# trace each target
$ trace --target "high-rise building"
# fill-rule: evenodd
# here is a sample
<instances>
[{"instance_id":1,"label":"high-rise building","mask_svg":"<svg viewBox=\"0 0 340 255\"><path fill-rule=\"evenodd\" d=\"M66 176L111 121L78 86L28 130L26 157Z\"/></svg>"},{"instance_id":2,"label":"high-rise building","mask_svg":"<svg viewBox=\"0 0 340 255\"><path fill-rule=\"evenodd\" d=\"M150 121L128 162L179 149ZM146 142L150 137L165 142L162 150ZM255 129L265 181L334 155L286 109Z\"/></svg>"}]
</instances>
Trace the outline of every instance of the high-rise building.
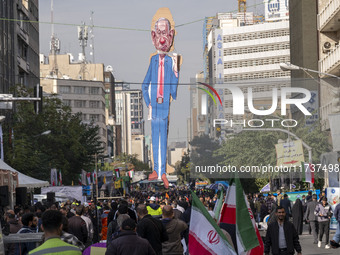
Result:
<instances>
[{"instance_id":1,"label":"high-rise building","mask_svg":"<svg viewBox=\"0 0 340 255\"><path fill-rule=\"evenodd\" d=\"M340 50L339 41L340 25L339 21L340 13L340 2L333 0L319 0L318 3L317 26L319 33L319 72L326 73L337 76L340 76ZM339 86L339 79L335 78L327 79L328 75L322 75L320 82L320 116L325 130L330 130L329 115L331 114L340 113L340 99L339 95L340 91Z\"/></svg>"},{"instance_id":2,"label":"high-rise building","mask_svg":"<svg viewBox=\"0 0 340 255\"><path fill-rule=\"evenodd\" d=\"M204 82L213 86L221 98L222 104L214 104L207 93L196 85L191 88L192 102L195 101L196 116L192 117L192 121L197 123L191 123L192 131L192 135L204 133L216 138L216 128L213 128L213 119L232 119L236 120L245 118L241 115L233 116L233 107L232 94L228 88L228 84L232 84L238 86L247 98L247 88L252 87L254 104L263 108L270 107L271 103L272 89L276 88L279 92L282 87L286 87L290 86L290 72L281 70L280 63L289 62L290 58L289 22L287 16L281 17L282 10L272 10L271 15L277 17L277 20L272 19L271 22L254 23L253 13L239 13L235 14L225 13L218 13L214 19L208 22L211 27L208 34L204 33L203 36L207 36L204 54L208 59L204 76L199 75L197 81ZM271 82L268 78L278 78L278 82ZM225 133L223 129L217 133L223 137ZM277 11L280 15L274 15ZM210 90L203 86L199 87Z\"/></svg>"},{"instance_id":3,"label":"high-rise building","mask_svg":"<svg viewBox=\"0 0 340 255\"><path fill-rule=\"evenodd\" d=\"M9 89L17 84L21 84L29 88L32 88L39 83L39 26L38 22L39 18L38 4L38 0L2 0L0 6L0 15L2 19L0 23L0 93L9 93Z\"/></svg>"},{"instance_id":4,"label":"high-rise building","mask_svg":"<svg viewBox=\"0 0 340 255\"><path fill-rule=\"evenodd\" d=\"M121 127L122 153L131 154L136 154L138 159L142 161L146 161L144 149L145 148L144 129L142 91L138 90L130 89L129 85L123 82L116 82L115 90L116 104L116 125L120 125Z\"/></svg>"}]
</instances>

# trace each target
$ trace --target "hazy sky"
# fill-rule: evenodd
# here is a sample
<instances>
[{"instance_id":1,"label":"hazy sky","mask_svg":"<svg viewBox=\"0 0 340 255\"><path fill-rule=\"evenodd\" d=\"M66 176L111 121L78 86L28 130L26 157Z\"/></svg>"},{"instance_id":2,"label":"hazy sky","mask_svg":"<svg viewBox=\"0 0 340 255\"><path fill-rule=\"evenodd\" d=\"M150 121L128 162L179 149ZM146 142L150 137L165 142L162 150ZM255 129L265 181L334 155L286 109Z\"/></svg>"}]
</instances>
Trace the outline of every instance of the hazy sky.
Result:
<instances>
[{"instance_id":1,"label":"hazy sky","mask_svg":"<svg viewBox=\"0 0 340 255\"><path fill-rule=\"evenodd\" d=\"M183 56L183 62L180 75L180 83L190 83L190 78L194 78L196 73L203 70L202 44L203 18L210 16L215 16L217 12L237 12L238 0L176 0L170 1L159 0L54 0L54 23L66 23L70 25L54 24L54 30L61 43L61 53L72 53L76 60L81 49L77 37L77 26L83 21L90 26L90 13L94 12L93 18L94 22L94 35L95 62L112 66L115 79L136 83L142 83L148 67L150 54L156 51L151 41L150 30L152 17L160 7L168 7L172 14L176 25L183 25L176 28L177 34L175 38L175 51ZM176 100L171 104L171 115L169 137L169 143L178 140L185 141L187 136L186 121L190 114L189 86L180 84ZM40 23L40 53L47 55L49 51L49 44L51 33L51 25ZM51 22L51 0L39 0L40 22ZM263 5L261 0L248 0L248 11L263 13ZM150 134L150 124L146 120L146 134ZM87 59L92 60L90 53L90 47L86 49ZM135 85L131 87L140 89L141 85Z\"/></svg>"}]
</instances>

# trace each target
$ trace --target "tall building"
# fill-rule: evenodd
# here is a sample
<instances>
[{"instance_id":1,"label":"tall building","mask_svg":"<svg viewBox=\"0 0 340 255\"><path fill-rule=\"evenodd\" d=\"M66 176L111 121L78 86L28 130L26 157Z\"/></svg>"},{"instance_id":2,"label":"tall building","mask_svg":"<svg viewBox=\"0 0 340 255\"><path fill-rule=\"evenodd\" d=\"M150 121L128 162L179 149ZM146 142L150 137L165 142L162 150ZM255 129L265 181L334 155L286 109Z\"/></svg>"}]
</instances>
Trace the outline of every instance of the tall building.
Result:
<instances>
[{"instance_id":1,"label":"tall building","mask_svg":"<svg viewBox=\"0 0 340 255\"><path fill-rule=\"evenodd\" d=\"M0 23L0 93L9 93L9 89L17 84L21 84L27 87L32 88L39 83L39 26L38 22L39 18L38 4L38 0L3 0L0 5L0 15L2 19Z\"/></svg>"},{"instance_id":2,"label":"tall building","mask_svg":"<svg viewBox=\"0 0 340 255\"><path fill-rule=\"evenodd\" d=\"M104 64L86 64L80 59L79 61L75 61L70 53L65 55L49 55L47 59L42 55L40 55L40 70L41 78L40 83L45 93L54 94L58 94L61 98L65 105L70 106L73 113L82 112L82 121L89 124L92 120L99 128L99 135L105 149L104 154L105 156L107 153L107 126L105 108ZM57 73L53 71L56 63L58 64L58 71ZM84 65L86 69L86 76L83 75Z\"/></svg>"},{"instance_id":3,"label":"tall building","mask_svg":"<svg viewBox=\"0 0 340 255\"><path fill-rule=\"evenodd\" d=\"M116 120L115 99L115 79L112 72L113 70L111 66L107 66L105 69L104 75L105 97L105 107L106 105L105 113L107 129L107 138L108 156L110 157L120 155L118 154L117 143L116 139L117 140L116 136L117 132Z\"/></svg>"},{"instance_id":4,"label":"tall building","mask_svg":"<svg viewBox=\"0 0 340 255\"><path fill-rule=\"evenodd\" d=\"M333 0L319 0L318 3L317 26L319 33L319 49L318 53L319 57L319 71L323 73L328 73L336 76L340 76L340 50L339 41L340 25L339 21L340 15L340 2ZM322 75L320 82L320 116L325 130L330 130L329 115L331 114L340 113L339 92L340 94L339 83L339 79L333 78L327 79L328 75Z\"/></svg>"},{"instance_id":5,"label":"tall building","mask_svg":"<svg viewBox=\"0 0 340 255\"><path fill-rule=\"evenodd\" d=\"M271 106L272 89L277 88L279 92L281 88L290 86L290 72L281 70L279 63L290 62L290 57L289 22L286 16L281 18L281 14L276 16L279 18L270 22L254 23L253 13L246 13L233 14L227 13L218 13L215 18L211 21L211 28L206 38L207 46L204 55L208 57L208 64L204 73L204 77L198 76L201 80L196 80L209 84L214 87L221 99L223 105L220 105L218 101L215 105L207 93L201 89L207 87L194 85L191 89L192 101L195 101L196 117L192 118L195 123L191 123L192 135L204 133L216 138L221 135L222 139L226 134L224 130L216 132L216 128L213 127L213 119L239 120L245 117L241 115L233 116L233 105L232 94L228 88L228 84L232 84L238 86L247 98L247 89L252 86L254 104L263 109ZM271 15L274 17L275 12L281 12L281 10L271 10ZM272 82L272 78L278 78L279 82Z\"/></svg>"},{"instance_id":6,"label":"tall building","mask_svg":"<svg viewBox=\"0 0 340 255\"><path fill-rule=\"evenodd\" d=\"M116 82L115 90L116 104L116 125L122 126L121 127L122 153L131 154L137 154L138 159L144 162L146 161L144 149L145 148L144 129L142 90L134 90L129 88L129 85L123 82Z\"/></svg>"}]
</instances>

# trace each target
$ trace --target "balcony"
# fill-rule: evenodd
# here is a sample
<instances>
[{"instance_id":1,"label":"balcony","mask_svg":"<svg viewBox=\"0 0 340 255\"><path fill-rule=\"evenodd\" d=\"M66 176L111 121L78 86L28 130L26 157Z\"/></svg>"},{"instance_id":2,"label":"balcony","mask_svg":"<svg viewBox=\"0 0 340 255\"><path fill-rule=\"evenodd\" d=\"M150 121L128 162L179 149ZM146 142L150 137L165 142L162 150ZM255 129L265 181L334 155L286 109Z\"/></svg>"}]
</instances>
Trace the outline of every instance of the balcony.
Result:
<instances>
[{"instance_id":1,"label":"balcony","mask_svg":"<svg viewBox=\"0 0 340 255\"><path fill-rule=\"evenodd\" d=\"M340 64L340 48L338 44L337 46L335 46L334 50L328 53L324 58L319 61L319 71L325 73L329 73L335 75L340 76L339 68Z\"/></svg>"},{"instance_id":2,"label":"balcony","mask_svg":"<svg viewBox=\"0 0 340 255\"><path fill-rule=\"evenodd\" d=\"M332 101L325 105L320 107L320 114L321 120L323 124L323 130L329 130L330 128L329 122L328 119L329 114L339 113L340 112L340 108L339 99L337 98L333 98Z\"/></svg>"},{"instance_id":3,"label":"balcony","mask_svg":"<svg viewBox=\"0 0 340 255\"><path fill-rule=\"evenodd\" d=\"M327 4L320 12L318 15L318 30L321 32L334 32L340 30L340 0L332 0L327 3Z\"/></svg>"},{"instance_id":4,"label":"balcony","mask_svg":"<svg viewBox=\"0 0 340 255\"><path fill-rule=\"evenodd\" d=\"M20 25L21 24L17 24L17 32L18 34L26 44L29 44L29 37L27 32L23 29L22 28Z\"/></svg>"},{"instance_id":5,"label":"balcony","mask_svg":"<svg viewBox=\"0 0 340 255\"><path fill-rule=\"evenodd\" d=\"M29 63L25 60L19 56L17 56L17 58L18 66L23 70L28 73L29 73L30 68L29 67Z\"/></svg>"}]
</instances>

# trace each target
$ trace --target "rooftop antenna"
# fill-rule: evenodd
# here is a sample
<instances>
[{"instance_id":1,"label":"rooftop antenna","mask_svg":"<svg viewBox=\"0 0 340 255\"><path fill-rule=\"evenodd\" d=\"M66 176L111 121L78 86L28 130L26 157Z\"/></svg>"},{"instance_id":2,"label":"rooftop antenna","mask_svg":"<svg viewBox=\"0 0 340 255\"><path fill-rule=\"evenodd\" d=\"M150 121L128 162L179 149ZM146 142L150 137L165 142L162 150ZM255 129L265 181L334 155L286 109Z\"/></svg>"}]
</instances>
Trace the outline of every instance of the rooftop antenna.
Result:
<instances>
[{"instance_id":1,"label":"rooftop antenna","mask_svg":"<svg viewBox=\"0 0 340 255\"><path fill-rule=\"evenodd\" d=\"M78 37L79 43L82 49L82 54L80 59L79 59L82 64L81 69L79 73L81 73L81 75L83 81L85 79L86 63L85 47L87 46L88 34L88 26L85 25L85 21L84 23L83 21L81 26L78 26Z\"/></svg>"},{"instance_id":2,"label":"rooftop antenna","mask_svg":"<svg viewBox=\"0 0 340 255\"><path fill-rule=\"evenodd\" d=\"M50 51L50 55L53 55L53 59L52 74L58 76L58 68L56 55L60 53L60 40L55 36L54 29L54 21L53 10L54 12L53 5L53 0L51 0L51 32Z\"/></svg>"}]
</instances>

